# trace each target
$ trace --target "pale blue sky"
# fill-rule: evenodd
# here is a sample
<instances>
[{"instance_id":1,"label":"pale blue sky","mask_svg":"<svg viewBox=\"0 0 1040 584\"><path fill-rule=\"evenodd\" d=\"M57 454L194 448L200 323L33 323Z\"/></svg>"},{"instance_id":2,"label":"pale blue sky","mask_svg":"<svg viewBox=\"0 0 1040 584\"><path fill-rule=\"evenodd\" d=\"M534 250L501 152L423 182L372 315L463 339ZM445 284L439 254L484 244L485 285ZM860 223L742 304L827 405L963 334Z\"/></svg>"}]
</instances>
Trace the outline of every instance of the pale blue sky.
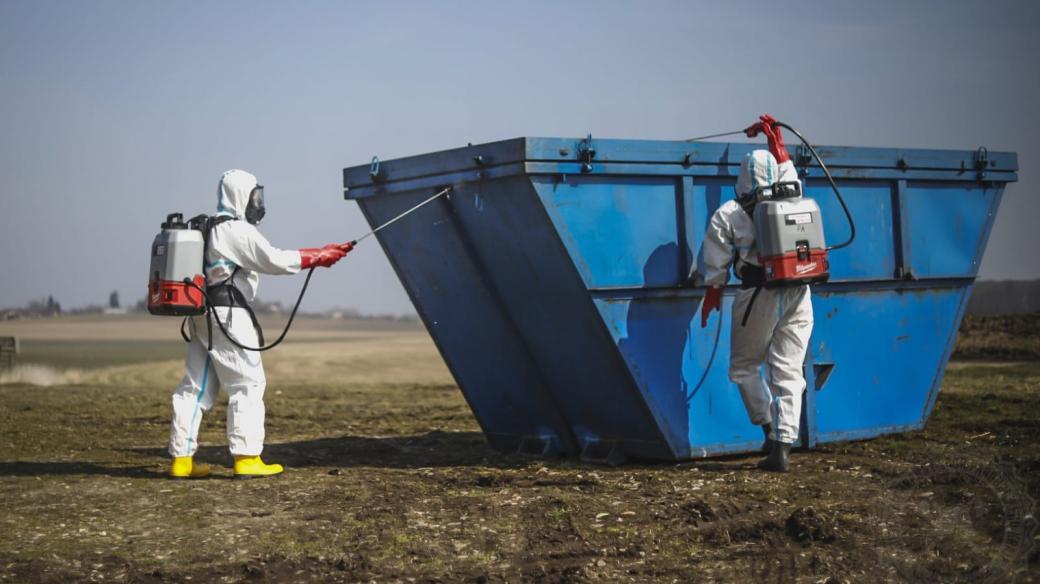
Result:
<instances>
[{"instance_id":1,"label":"pale blue sky","mask_svg":"<svg viewBox=\"0 0 1040 584\"><path fill-rule=\"evenodd\" d=\"M300 247L350 239L368 230L355 205L342 199L342 168L364 163L377 153L382 159L525 135L673 139L740 128L767 111L790 122L819 144L1007 150L1020 152L1020 182L1008 188L981 272L984 278L1040 278L1040 207L1035 196L1040 76L1037 71L1039 9L1036 2L846 2L792 3L760 2L291 2L61 2L0 0L0 247L0 306L16 306L51 293L66 306L103 302L114 288L129 302L144 296L149 244L166 212L212 212L216 182L224 170L236 167L253 171L267 187L269 212L262 228L276 246ZM412 313L412 308L377 245L366 245L337 267L316 275L304 306L312 311L337 305L374 313ZM267 277L260 296L289 302L303 279Z\"/></svg>"}]
</instances>

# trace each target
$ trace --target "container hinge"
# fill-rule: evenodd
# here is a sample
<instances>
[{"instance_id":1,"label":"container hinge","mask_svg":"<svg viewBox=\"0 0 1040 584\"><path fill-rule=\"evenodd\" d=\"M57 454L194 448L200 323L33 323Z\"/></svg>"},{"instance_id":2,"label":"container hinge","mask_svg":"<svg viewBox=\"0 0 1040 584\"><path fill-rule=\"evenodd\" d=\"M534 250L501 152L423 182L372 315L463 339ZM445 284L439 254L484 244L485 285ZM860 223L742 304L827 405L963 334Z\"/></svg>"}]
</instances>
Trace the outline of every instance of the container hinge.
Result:
<instances>
[{"instance_id":1,"label":"container hinge","mask_svg":"<svg viewBox=\"0 0 1040 584\"><path fill-rule=\"evenodd\" d=\"M982 181L986 175L985 169L989 167L988 151L986 147L980 146L975 153L973 158L974 166L976 173L976 179Z\"/></svg>"},{"instance_id":2,"label":"container hinge","mask_svg":"<svg viewBox=\"0 0 1040 584\"><path fill-rule=\"evenodd\" d=\"M373 156L370 167L369 175L372 182L382 182L385 178L385 174L381 166L378 156Z\"/></svg>"},{"instance_id":3,"label":"container hinge","mask_svg":"<svg viewBox=\"0 0 1040 584\"><path fill-rule=\"evenodd\" d=\"M582 163L581 170L582 173L588 173L593 171L592 160L596 155L596 151L593 145L591 132L587 137L578 144L577 149L577 160Z\"/></svg>"}]
</instances>

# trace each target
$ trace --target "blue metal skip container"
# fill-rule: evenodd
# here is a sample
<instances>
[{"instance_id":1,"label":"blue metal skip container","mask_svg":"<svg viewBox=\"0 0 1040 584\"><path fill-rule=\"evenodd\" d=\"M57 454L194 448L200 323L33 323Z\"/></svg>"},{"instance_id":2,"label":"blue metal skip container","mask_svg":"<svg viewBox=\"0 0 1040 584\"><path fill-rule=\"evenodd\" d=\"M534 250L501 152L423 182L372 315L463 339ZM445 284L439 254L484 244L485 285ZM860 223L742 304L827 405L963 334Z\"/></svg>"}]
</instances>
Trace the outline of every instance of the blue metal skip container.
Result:
<instances>
[{"instance_id":1,"label":"blue metal skip container","mask_svg":"<svg viewBox=\"0 0 1040 584\"><path fill-rule=\"evenodd\" d=\"M722 313L701 329L698 309L705 290L687 278L699 261L706 226L715 208L732 197L741 159L756 145L700 142L587 139L519 138L344 169L345 198L356 201L370 224L378 225L449 185L454 188L449 198L442 197L377 235L380 242L492 446L502 450L617 462L630 457L675 460L754 450L761 445L761 431L750 423L735 385L727 379L734 281L725 293ZM804 368L808 382L802 425L802 444L865 438L922 428L932 410L1005 185L1018 179L1015 153L835 147L818 147L854 215L858 232L853 245L831 253L831 281L812 287L815 326ZM799 148L794 157L809 195L820 204L829 243L844 241L849 234L846 219L815 161Z\"/></svg>"}]
</instances>

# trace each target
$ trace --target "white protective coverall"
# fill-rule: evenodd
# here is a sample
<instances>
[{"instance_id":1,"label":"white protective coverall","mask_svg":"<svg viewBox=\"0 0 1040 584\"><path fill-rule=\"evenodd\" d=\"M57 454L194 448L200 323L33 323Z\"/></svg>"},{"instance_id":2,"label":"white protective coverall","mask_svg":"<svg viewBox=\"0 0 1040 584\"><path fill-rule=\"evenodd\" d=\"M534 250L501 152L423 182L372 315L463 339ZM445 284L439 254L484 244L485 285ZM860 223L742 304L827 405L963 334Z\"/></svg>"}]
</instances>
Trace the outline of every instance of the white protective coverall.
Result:
<instances>
[{"instance_id":1,"label":"white protective coverall","mask_svg":"<svg viewBox=\"0 0 1040 584\"><path fill-rule=\"evenodd\" d=\"M809 286L798 286L760 289L745 326L741 323L754 292L754 288L738 290L733 304L729 377L738 386L751 422L757 425L773 423L773 439L790 444L798 440L802 400L806 384L802 368L813 326L813 317ZM703 284L709 286L724 286L728 279L728 269L735 261L734 271L738 274L744 263L759 266L753 221L736 200L730 200L719 207L712 217L703 243ZM736 186L738 196L760 187L782 182L799 180L793 163L789 161L779 164L768 150L755 150L744 158ZM764 383L759 369L764 363L766 378Z\"/></svg>"},{"instance_id":2,"label":"white protective coverall","mask_svg":"<svg viewBox=\"0 0 1040 584\"><path fill-rule=\"evenodd\" d=\"M203 412L211 409L221 387L228 395L227 436L231 454L237 456L259 456L263 448L265 409L263 399L266 381L260 353L243 349L232 344L219 329L216 323L212 323L213 349L207 351L207 326L201 315L191 320L192 337L185 364L185 374L172 396L173 413L169 451L173 457L192 456L198 448L197 436ZM244 220L249 194L258 185L255 176L242 170L230 170L222 176L218 189L218 215L233 216L235 220L223 222L212 229L205 267L209 285L216 285L230 278L236 266L240 267L234 283L249 302L255 298L260 273L271 274L294 274L301 270L301 255L298 250L283 250L272 246L257 228ZM248 312L243 308L216 307L217 314L233 337L241 344L256 347L259 340Z\"/></svg>"}]
</instances>

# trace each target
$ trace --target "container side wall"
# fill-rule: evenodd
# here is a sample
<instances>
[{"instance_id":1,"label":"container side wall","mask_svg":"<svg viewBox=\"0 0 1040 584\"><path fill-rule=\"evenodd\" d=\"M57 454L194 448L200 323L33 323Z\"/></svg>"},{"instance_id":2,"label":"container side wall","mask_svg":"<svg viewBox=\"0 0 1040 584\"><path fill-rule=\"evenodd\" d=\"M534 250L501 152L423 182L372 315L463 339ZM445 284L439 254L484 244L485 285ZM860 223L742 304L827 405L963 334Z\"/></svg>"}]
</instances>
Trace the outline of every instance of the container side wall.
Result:
<instances>
[{"instance_id":1,"label":"container side wall","mask_svg":"<svg viewBox=\"0 0 1040 584\"><path fill-rule=\"evenodd\" d=\"M378 234L380 242L492 446L504 450L516 450L524 440L541 437L551 442L550 449L577 454L567 437L569 430L557 411L523 339L518 334L505 306L486 277L487 270L473 253L471 245L457 227L451 203L441 199ZM378 225L429 196L431 191L423 190L358 200L370 224Z\"/></svg>"},{"instance_id":2,"label":"container side wall","mask_svg":"<svg viewBox=\"0 0 1040 584\"><path fill-rule=\"evenodd\" d=\"M625 287L674 286L680 282L679 264L680 260L677 235L676 180L671 177L590 177L570 175L566 180L535 178L540 194L572 259L588 289Z\"/></svg>"},{"instance_id":3,"label":"container side wall","mask_svg":"<svg viewBox=\"0 0 1040 584\"><path fill-rule=\"evenodd\" d=\"M868 280L891 279L896 269L893 199L894 182L847 180L839 182L839 187L857 226L857 236L852 245L829 254L832 281ZM806 196L813 198L820 207L824 225L824 234L828 245L837 245L847 240L850 232L847 219L831 187L826 183L812 179L806 187Z\"/></svg>"},{"instance_id":4,"label":"container side wall","mask_svg":"<svg viewBox=\"0 0 1040 584\"><path fill-rule=\"evenodd\" d=\"M956 333L961 304L967 292L967 286L945 288L832 292L816 291L813 298L815 322L810 348L812 361L818 366L833 366L825 383L815 394L817 428L819 441L831 441L882 433L882 429L894 427L914 427L924 423L923 415L933 383L940 378L945 365L947 342Z\"/></svg>"},{"instance_id":5,"label":"container side wall","mask_svg":"<svg viewBox=\"0 0 1040 584\"><path fill-rule=\"evenodd\" d=\"M985 235L996 211L995 201L999 196L999 189L982 189L975 183L924 182L910 181L905 190L904 208L908 224L910 262L913 275L918 278L972 277L976 275L985 243Z\"/></svg>"},{"instance_id":6,"label":"container side wall","mask_svg":"<svg viewBox=\"0 0 1040 584\"><path fill-rule=\"evenodd\" d=\"M619 351L625 358L641 392L659 415L671 440L682 441L689 445L688 456L694 457L717 453L757 449L761 443L761 431L750 422L737 389L728 379L728 358L730 337L732 294L724 295L721 317L717 314L710 319L707 327L702 329L698 312L701 299L699 292L668 297L608 298L597 299L596 304L614 339Z\"/></svg>"},{"instance_id":7,"label":"container side wall","mask_svg":"<svg viewBox=\"0 0 1040 584\"><path fill-rule=\"evenodd\" d=\"M584 286L582 278L570 260L530 179L522 176L491 182L460 185L451 199L461 228L476 245L475 253L486 274L510 311L517 331L541 373L581 451L594 444L617 443L629 455L670 458L675 456L636 388Z\"/></svg>"}]
</instances>

